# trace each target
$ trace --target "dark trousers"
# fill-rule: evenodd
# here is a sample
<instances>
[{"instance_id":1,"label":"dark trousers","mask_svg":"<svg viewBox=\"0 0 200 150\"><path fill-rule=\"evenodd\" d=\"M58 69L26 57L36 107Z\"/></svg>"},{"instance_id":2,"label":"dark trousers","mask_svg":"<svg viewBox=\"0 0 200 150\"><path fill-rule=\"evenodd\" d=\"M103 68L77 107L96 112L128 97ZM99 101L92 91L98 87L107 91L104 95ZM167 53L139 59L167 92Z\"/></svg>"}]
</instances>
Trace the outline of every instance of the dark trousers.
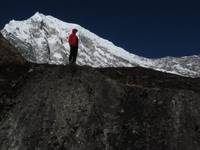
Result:
<instances>
[{"instance_id":1,"label":"dark trousers","mask_svg":"<svg viewBox=\"0 0 200 150\"><path fill-rule=\"evenodd\" d=\"M76 63L77 54L78 50L78 47L70 46L70 50L69 61L70 64Z\"/></svg>"}]
</instances>

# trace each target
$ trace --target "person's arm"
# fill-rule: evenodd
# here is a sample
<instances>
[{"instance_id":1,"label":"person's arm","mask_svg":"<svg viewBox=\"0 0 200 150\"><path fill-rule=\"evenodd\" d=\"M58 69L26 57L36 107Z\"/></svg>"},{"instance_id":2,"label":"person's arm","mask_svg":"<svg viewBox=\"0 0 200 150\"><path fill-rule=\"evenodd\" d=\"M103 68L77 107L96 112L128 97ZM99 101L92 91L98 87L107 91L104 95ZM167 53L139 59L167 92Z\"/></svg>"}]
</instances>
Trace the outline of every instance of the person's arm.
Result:
<instances>
[{"instance_id":1,"label":"person's arm","mask_svg":"<svg viewBox=\"0 0 200 150\"><path fill-rule=\"evenodd\" d=\"M68 43L70 43L70 35L68 38Z\"/></svg>"}]
</instances>

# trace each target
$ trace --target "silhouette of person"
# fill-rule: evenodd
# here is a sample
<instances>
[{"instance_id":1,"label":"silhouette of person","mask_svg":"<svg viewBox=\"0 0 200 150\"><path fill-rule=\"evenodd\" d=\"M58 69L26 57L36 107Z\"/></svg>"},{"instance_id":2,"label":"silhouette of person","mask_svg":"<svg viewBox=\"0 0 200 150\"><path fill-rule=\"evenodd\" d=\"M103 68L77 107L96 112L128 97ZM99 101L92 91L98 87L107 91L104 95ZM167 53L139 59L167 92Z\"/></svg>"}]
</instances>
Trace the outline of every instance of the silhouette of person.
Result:
<instances>
[{"instance_id":1,"label":"silhouette of person","mask_svg":"<svg viewBox=\"0 0 200 150\"><path fill-rule=\"evenodd\" d=\"M68 40L70 48L69 63L72 64L76 63L77 54L78 52L78 48L79 40L76 34L78 31L77 29L73 29L72 32L69 37Z\"/></svg>"}]
</instances>

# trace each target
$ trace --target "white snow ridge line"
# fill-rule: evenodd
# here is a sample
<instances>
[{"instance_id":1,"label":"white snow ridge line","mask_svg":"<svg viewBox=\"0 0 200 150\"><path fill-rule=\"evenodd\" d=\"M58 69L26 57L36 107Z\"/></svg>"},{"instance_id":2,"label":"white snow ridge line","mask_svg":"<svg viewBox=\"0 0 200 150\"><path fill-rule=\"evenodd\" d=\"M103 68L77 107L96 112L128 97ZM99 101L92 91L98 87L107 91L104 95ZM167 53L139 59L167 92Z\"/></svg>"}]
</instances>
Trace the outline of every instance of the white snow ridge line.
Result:
<instances>
[{"instance_id":1,"label":"white snow ridge line","mask_svg":"<svg viewBox=\"0 0 200 150\"><path fill-rule=\"evenodd\" d=\"M79 32L78 31L78 36L80 40L79 51L77 62L80 65L89 65L93 67L130 67L139 66L161 71L172 73L184 76L195 77L200 77L200 57L199 55L180 57L182 58L169 57L158 59L151 59L135 55L130 53L122 48L116 46L111 42L100 37L79 25L71 23L67 23L55 18L51 16L46 16L38 12L31 17L26 20L22 21L17 21L13 20L6 24L4 28L1 32L5 38L9 40L13 45L15 45L26 59L32 62L38 63L63 64L68 64L69 48L67 38L71 32L72 28L77 28ZM28 44L29 48L25 48Z\"/></svg>"}]
</instances>

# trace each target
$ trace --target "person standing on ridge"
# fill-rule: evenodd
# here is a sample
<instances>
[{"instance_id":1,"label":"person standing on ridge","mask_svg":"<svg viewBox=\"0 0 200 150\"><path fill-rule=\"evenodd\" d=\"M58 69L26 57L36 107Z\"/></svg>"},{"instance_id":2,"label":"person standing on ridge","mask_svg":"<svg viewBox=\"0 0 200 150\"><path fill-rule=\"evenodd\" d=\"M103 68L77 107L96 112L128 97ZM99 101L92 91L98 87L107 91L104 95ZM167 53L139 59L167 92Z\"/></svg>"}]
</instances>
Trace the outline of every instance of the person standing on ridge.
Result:
<instances>
[{"instance_id":1,"label":"person standing on ridge","mask_svg":"<svg viewBox=\"0 0 200 150\"><path fill-rule=\"evenodd\" d=\"M68 40L70 48L69 63L72 64L76 63L76 59L78 51L78 48L79 40L76 34L78 31L77 29L73 29L72 32L69 37Z\"/></svg>"}]
</instances>

